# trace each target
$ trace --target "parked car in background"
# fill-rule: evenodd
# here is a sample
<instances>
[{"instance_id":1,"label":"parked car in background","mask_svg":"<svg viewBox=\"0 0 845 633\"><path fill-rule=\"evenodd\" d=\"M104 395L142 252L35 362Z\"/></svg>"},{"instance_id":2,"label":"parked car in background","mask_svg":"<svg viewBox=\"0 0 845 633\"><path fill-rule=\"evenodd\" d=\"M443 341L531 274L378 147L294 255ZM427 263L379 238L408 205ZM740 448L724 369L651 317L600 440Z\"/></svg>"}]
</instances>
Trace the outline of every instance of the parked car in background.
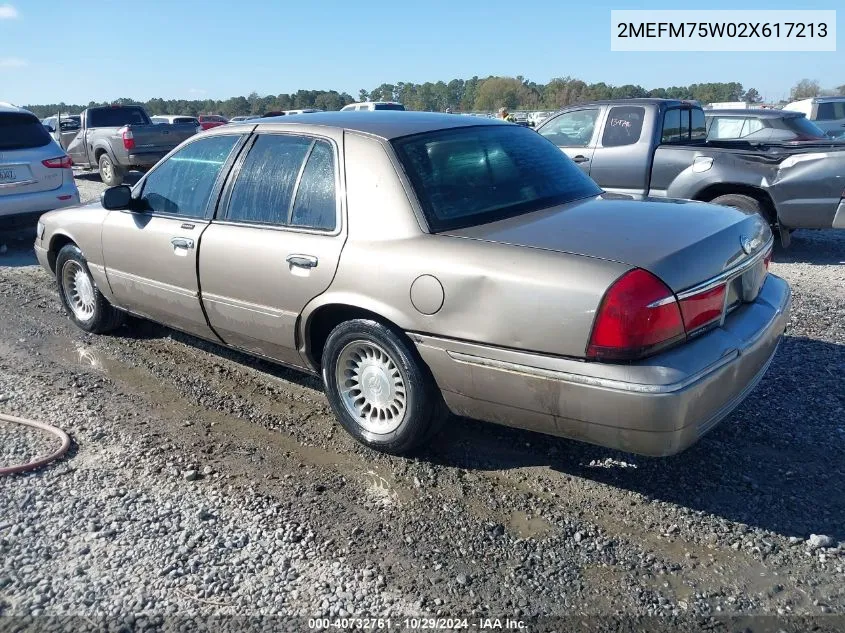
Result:
<instances>
[{"instance_id":1,"label":"parked car in background","mask_svg":"<svg viewBox=\"0 0 845 633\"><path fill-rule=\"evenodd\" d=\"M229 123L237 123L249 120L257 119L262 117L259 115L239 115L233 117L229 119Z\"/></svg>"},{"instance_id":2,"label":"parked car in background","mask_svg":"<svg viewBox=\"0 0 845 633\"><path fill-rule=\"evenodd\" d=\"M285 116L287 112L283 111L269 111L262 114L260 118L265 118L281 116Z\"/></svg>"},{"instance_id":3,"label":"parked car in background","mask_svg":"<svg viewBox=\"0 0 845 633\"><path fill-rule=\"evenodd\" d=\"M62 114L62 115L48 117L42 120L42 123L50 134L64 149L69 143L77 134L81 126L81 115Z\"/></svg>"},{"instance_id":4,"label":"parked car in background","mask_svg":"<svg viewBox=\"0 0 845 633\"><path fill-rule=\"evenodd\" d=\"M220 115L199 115L198 118L202 130L208 130L228 123L228 119Z\"/></svg>"},{"instance_id":5,"label":"parked car in background","mask_svg":"<svg viewBox=\"0 0 845 633\"><path fill-rule=\"evenodd\" d=\"M842 176L845 171L845 145L829 140L797 144L732 140L708 141L705 114L699 105L684 101L656 99L631 99L594 102L566 108L543 123L537 131L558 146L606 191L632 196L689 199L731 206L762 215L778 232L784 245L789 245L790 230L796 228L845 228L845 205Z\"/></svg>"},{"instance_id":6,"label":"parked car in background","mask_svg":"<svg viewBox=\"0 0 845 633\"><path fill-rule=\"evenodd\" d=\"M291 115L311 113L321 112L324 110L312 108L306 108L304 109L300 109L286 110L285 113L287 115Z\"/></svg>"},{"instance_id":7,"label":"parked car in background","mask_svg":"<svg viewBox=\"0 0 845 633\"><path fill-rule=\"evenodd\" d=\"M824 141L829 138L819 127L807 119L802 113L782 110L764 109L715 109L705 111L708 140L743 140L760 143L777 142L813 142Z\"/></svg>"},{"instance_id":8,"label":"parked car in background","mask_svg":"<svg viewBox=\"0 0 845 633\"><path fill-rule=\"evenodd\" d=\"M785 106L784 110L794 111L803 113L808 119L813 122L827 134L835 138L841 137L845 131L845 97L817 97L791 102Z\"/></svg>"},{"instance_id":9,"label":"parked car in background","mask_svg":"<svg viewBox=\"0 0 845 633\"><path fill-rule=\"evenodd\" d=\"M405 107L401 103L393 102L380 102L367 102L355 103L344 106L341 110L345 112L352 111L366 111L389 110L405 111Z\"/></svg>"},{"instance_id":10,"label":"parked car in background","mask_svg":"<svg viewBox=\"0 0 845 633\"><path fill-rule=\"evenodd\" d=\"M45 214L35 251L41 265L57 277L60 298L74 323L88 333L113 330L128 312L321 376L337 420L361 443L384 452L405 453L428 440L450 412L649 455L671 455L694 443L742 401L767 370L789 317L790 291L786 282L766 272L774 239L762 217L734 209L690 202L603 200L599 187L552 145L531 130L504 122L432 113L375 112L370 116L333 112L218 128L190 139L134 185L106 189L100 204Z\"/></svg>"},{"instance_id":11,"label":"parked car in background","mask_svg":"<svg viewBox=\"0 0 845 633\"><path fill-rule=\"evenodd\" d=\"M25 220L31 215L58 208L79 204L79 193L73 177L70 159L33 113L8 103L0 102L0 222L7 225L13 217L15 221Z\"/></svg>"},{"instance_id":12,"label":"parked car in background","mask_svg":"<svg viewBox=\"0 0 845 633\"><path fill-rule=\"evenodd\" d=\"M91 169L98 169L101 178L106 185L115 185L121 183L126 172L131 169L145 170L149 168L180 143L197 132L194 123L180 124L154 124L141 105L115 105L111 106L88 108L81 113L81 127L75 136L69 141L66 149L75 166Z\"/></svg>"},{"instance_id":13,"label":"parked car in background","mask_svg":"<svg viewBox=\"0 0 845 633\"><path fill-rule=\"evenodd\" d=\"M190 124L195 126L197 132L203 131L199 121L196 117L184 115L157 115L150 118L154 124Z\"/></svg>"},{"instance_id":14,"label":"parked car in background","mask_svg":"<svg viewBox=\"0 0 845 633\"><path fill-rule=\"evenodd\" d=\"M529 121L533 127L537 127L544 121L554 113L550 111L537 111L529 113Z\"/></svg>"}]
</instances>

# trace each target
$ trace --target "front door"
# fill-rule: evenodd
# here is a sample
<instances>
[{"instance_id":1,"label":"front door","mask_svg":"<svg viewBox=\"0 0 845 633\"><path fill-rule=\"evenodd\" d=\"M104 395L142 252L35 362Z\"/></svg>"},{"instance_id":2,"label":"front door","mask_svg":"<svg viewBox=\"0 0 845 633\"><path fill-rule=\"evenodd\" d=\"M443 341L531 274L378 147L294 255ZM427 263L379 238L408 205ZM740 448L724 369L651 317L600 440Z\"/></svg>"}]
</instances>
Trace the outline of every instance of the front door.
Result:
<instances>
[{"instance_id":1,"label":"front door","mask_svg":"<svg viewBox=\"0 0 845 633\"><path fill-rule=\"evenodd\" d=\"M102 240L106 272L116 305L184 331L214 339L214 334L208 326L200 304L197 274L197 255L202 234L206 228L223 174L242 136L234 135L199 137L162 162L139 183L136 190L137 211L111 211L104 222Z\"/></svg>"},{"instance_id":2,"label":"front door","mask_svg":"<svg viewBox=\"0 0 845 633\"><path fill-rule=\"evenodd\" d=\"M210 324L224 341L231 345L296 366L303 365L295 340L297 320L305 304L328 288L335 274L344 240L345 228L341 222L340 185L337 147L343 142L339 132L322 137L268 132L259 134L240 165L233 169L234 182L228 187L216 218L203 233L199 264L202 299Z\"/></svg>"},{"instance_id":3,"label":"front door","mask_svg":"<svg viewBox=\"0 0 845 633\"><path fill-rule=\"evenodd\" d=\"M596 130L601 109L596 107L573 110L563 113L546 122L538 131L542 135L554 143L577 164L585 173L589 174L595 145Z\"/></svg>"}]
</instances>

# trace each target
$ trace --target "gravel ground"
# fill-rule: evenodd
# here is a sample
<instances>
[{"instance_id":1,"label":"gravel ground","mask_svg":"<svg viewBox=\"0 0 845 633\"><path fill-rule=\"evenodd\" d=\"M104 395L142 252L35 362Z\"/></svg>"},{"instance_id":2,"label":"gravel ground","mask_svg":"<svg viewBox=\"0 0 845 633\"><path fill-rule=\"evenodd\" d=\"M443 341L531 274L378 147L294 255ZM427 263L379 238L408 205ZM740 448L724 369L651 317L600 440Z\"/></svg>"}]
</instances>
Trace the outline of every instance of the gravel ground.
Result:
<instances>
[{"instance_id":1,"label":"gravel ground","mask_svg":"<svg viewBox=\"0 0 845 633\"><path fill-rule=\"evenodd\" d=\"M0 479L0 613L9 616L85 616L85 622L175 615L392 616L429 615L526 619L538 630L560 630L550 616L662 617L658 622L696 622L718 631L721 616L782 616L774 630L844 630L845 593L845 232L795 232L790 250L777 250L772 270L792 283L795 305L785 339L765 379L732 416L691 449L673 458L653 459L467 420L455 420L424 453L409 459L377 455L357 445L336 425L317 381L141 320L133 320L113 336L91 337L73 327L62 312L51 278L33 264L26 239L10 239L0 262L0 394L8 395L0 411L56 423L71 434L75 443L67 458L37 473ZM92 176L77 177L84 200L94 198L103 186ZM611 630L621 621L596 620ZM308 629L303 619L289 630Z\"/></svg>"}]
</instances>

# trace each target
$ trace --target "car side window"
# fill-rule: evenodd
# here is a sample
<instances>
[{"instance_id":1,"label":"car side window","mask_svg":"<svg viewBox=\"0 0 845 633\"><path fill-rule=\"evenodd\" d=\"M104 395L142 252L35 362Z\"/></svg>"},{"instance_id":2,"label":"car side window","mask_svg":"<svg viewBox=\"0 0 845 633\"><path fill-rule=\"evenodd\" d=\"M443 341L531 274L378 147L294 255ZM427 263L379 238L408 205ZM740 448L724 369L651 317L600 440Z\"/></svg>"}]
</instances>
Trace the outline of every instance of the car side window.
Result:
<instances>
[{"instance_id":1,"label":"car side window","mask_svg":"<svg viewBox=\"0 0 845 633\"><path fill-rule=\"evenodd\" d=\"M839 101L835 102L823 102L818 104L817 111L816 120L825 121L845 119L845 101Z\"/></svg>"},{"instance_id":2,"label":"car side window","mask_svg":"<svg viewBox=\"0 0 845 633\"><path fill-rule=\"evenodd\" d=\"M665 111L662 134L661 139L661 143L675 143L681 141L681 110L677 108Z\"/></svg>"},{"instance_id":3,"label":"car side window","mask_svg":"<svg viewBox=\"0 0 845 633\"><path fill-rule=\"evenodd\" d=\"M319 140L314 143L313 148L303 171L301 180L297 190L290 221L291 226L333 231L336 227L336 213L337 207L335 170L333 149L328 142Z\"/></svg>"},{"instance_id":4,"label":"car side window","mask_svg":"<svg viewBox=\"0 0 845 633\"><path fill-rule=\"evenodd\" d=\"M311 147L313 139L303 136L276 134L261 134L257 139L243 163L232 189L226 217L230 221L265 224L286 225L297 181L305 159Z\"/></svg>"},{"instance_id":5,"label":"car side window","mask_svg":"<svg viewBox=\"0 0 845 633\"><path fill-rule=\"evenodd\" d=\"M586 109L569 112L560 115L539 130L539 133L560 147L587 147L591 141L600 109L595 109Z\"/></svg>"},{"instance_id":6,"label":"car side window","mask_svg":"<svg viewBox=\"0 0 845 633\"><path fill-rule=\"evenodd\" d=\"M639 142L642 131L645 109L639 106L615 106L610 109L603 133L601 143L603 147L612 147L629 145Z\"/></svg>"},{"instance_id":7,"label":"car side window","mask_svg":"<svg viewBox=\"0 0 845 633\"><path fill-rule=\"evenodd\" d=\"M219 173L239 140L239 135L222 135L201 138L185 146L156 167L146 178L141 195L147 210L156 213L198 218L205 216L206 208Z\"/></svg>"}]
</instances>

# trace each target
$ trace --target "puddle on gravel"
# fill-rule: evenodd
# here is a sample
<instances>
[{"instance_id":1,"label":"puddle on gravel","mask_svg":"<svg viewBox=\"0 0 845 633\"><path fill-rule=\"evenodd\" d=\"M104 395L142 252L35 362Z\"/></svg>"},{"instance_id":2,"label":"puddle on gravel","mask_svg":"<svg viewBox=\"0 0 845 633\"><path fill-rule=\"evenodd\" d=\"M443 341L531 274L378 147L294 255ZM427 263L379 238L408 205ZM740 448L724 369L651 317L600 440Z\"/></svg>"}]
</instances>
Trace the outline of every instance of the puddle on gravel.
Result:
<instances>
[{"instance_id":1,"label":"puddle on gravel","mask_svg":"<svg viewBox=\"0 0 845 633\"><path fill-rule=\"evenodd\" d=\"M271 454L291 455L286 461L318 467L332 468L349 479L360 483L368 499L385 507L411 503L416 496L413 491L397 483L393 476L370 464L364 466L353 456L324 449L318 446L302 444L297 440L281 431L274 431L236 416L206 408L186 400L178 391L151 375L142 367L126 364L80 341L68 341L64 338L44 341L45 354L66 365L76 366L104 374L129 392L140 396L161 416L178 422L195 421L210 424L216 432L254 441L259 448L254 454L269 448ZM278 404L272 407L271 396L261 393L249 395L266 413L290 413Z\"/></svg>"},{"instance_id":2,"label":"puddle on gravel","mask_svg":"<svg viewBox=\"0 0 845 633\"><path fill-rule=\"evenodd\" d=\"M506 523L506 527L521 538L528 539L542 539L551 531L552 527L548 520L540 516L530 515L524 512L513 512Z\"/></svg>"}]
</instances>

